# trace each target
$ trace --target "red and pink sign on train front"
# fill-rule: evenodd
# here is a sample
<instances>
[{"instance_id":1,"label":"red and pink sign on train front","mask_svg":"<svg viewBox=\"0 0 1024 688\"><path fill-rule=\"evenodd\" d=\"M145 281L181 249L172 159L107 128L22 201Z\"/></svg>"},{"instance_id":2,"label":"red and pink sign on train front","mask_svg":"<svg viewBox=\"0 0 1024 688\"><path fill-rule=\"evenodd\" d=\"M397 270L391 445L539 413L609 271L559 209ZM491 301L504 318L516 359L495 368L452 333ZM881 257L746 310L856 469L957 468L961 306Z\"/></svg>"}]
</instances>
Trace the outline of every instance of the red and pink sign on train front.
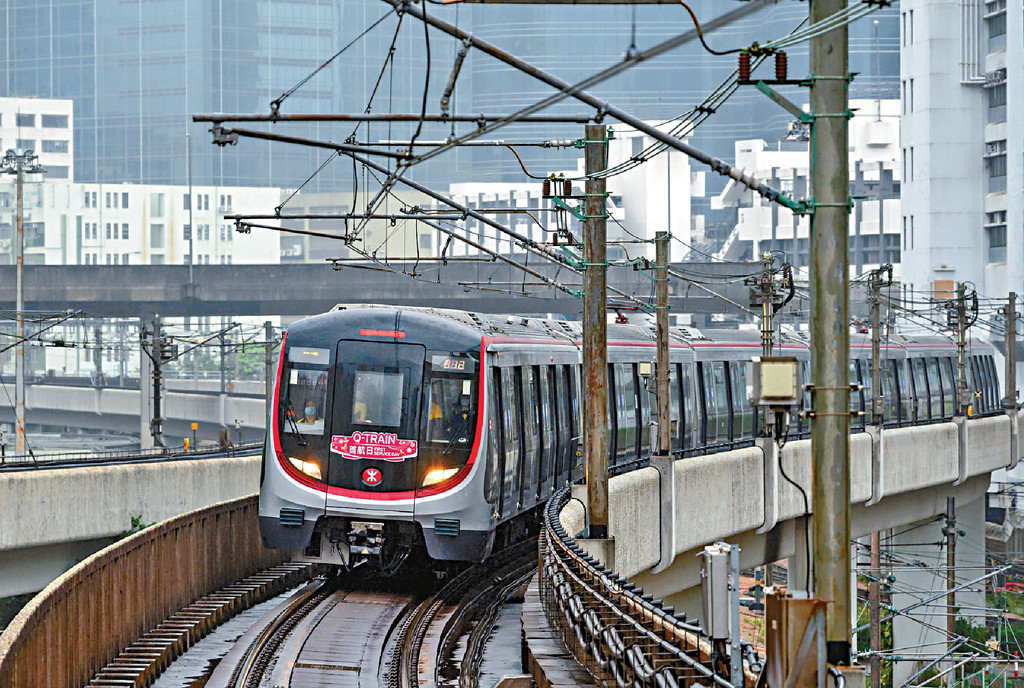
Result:
<instances>
[{"instance_id":1,"label":"red and pink sign on train front","mask_svg":"<svg viewBox=\"0 0 1024 688\"><path fill-rule=\"evenodd\" d=\"M349 459L375 459L393 462L401 462L408 458L414 458L418 452L418 444L416 440L400 439L395 433L365 432L356 432L349 436L341 435L332 436L331 451Z\"/></svg>"}]
</instances>

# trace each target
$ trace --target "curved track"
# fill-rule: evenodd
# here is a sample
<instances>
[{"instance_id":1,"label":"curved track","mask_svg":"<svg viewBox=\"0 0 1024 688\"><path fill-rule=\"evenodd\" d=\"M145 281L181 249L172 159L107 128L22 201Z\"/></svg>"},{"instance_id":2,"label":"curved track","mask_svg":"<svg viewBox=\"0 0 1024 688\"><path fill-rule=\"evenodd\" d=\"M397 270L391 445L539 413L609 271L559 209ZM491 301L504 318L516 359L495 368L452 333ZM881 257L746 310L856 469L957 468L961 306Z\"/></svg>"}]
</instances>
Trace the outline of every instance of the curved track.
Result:
<instances>
[{"instance_id":1,"label":"curved track","mask_svg":"<svg viewBox=\"0 0 1024 688\"><path fill-rule=\"evenodd\" d=\"M235 688L257 688L261 686L351 686L361 688L434 688L438 686L472 688L499 609L536 569L536 544L531 540L501 551L484 564L467 567L432 594L363 583L357 586L346 578L317 581L303 588L261 621L258 629L240 639L245 648L228 656L207 685ZM465 651L456 656L459 647Z\"/></svg>"}]
</instances>

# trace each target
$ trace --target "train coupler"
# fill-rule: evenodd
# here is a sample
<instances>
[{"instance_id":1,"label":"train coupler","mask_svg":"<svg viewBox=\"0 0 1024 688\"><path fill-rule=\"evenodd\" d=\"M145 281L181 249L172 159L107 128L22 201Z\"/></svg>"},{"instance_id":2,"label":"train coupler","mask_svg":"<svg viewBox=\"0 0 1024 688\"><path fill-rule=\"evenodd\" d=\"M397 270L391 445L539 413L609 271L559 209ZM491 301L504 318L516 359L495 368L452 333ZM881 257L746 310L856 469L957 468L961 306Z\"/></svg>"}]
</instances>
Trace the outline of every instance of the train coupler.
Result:
<instances>
[{"instance_id":1,"label":"train coupler","mask_svg":"<svg viewBox=\"0 0 1024 688\"><path fill-rule=\"evenodd\" d=\"M351 521L347 537L349 545L349 550L352 555L380 555L384 537L384 524L379 522Z\"/></svg>"}]
</instances>

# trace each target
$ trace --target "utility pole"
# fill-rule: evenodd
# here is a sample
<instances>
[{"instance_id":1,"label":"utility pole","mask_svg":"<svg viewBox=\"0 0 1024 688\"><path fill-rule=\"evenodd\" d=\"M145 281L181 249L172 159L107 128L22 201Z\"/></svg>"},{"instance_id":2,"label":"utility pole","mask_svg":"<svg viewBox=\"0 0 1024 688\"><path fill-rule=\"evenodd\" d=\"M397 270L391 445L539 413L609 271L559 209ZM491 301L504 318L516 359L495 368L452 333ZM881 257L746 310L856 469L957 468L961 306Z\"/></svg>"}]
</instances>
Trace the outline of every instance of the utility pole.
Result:
<instances>
[{"instance_id":1,"label":"utility pole","mask_svg":"<svg viewBox=\"0 0 1024 688\"><path fill-rule=\"evenodd\" d=\"M16 176L16 300L15 392L15 408L16 454L22 455L28 452L25 433L25 372L24 291L24 253L25 249L24 230L24 175L28 173L40 173L46 171L38 164L38 158L31 150L21 151L9 151L0 164L0 172Z\"/></svg>"},{"instance_id":2,"label":"utility pole","mask_svg":"<svg viewBox=\"0 0 1024 688\"><path fill-rule=\"evenodd\" d=\"M1016 377L1016 292L1010 292L1007 305L1004 314L1006 323L1005 346L1005 362L1004 381L1005 393L1002 404L1004 409L1015 410L1017 402Z\"/></svg>"},{"instance_id":3,"label":"utility pole","mask_svg":"<svg viewBox=\"0 0 1024 688\"><path fill-rule=\"evenodd\" d=\"M149 346L146 353L152 364L152 416L150 427L154 447L164 447L162 436L162 367L165 357L162 334L161 319L159 315L154 315L152 322L153 329L151 333L147 333L144 327L140 336L145 340L148 334L150 338Z\"/></svg>"},{"instance_id":4,"label":"utility pole","mask_svg":"<svg viewBox=\"0 0 1024 688\"><path fill-rule=\"evenodd\" d=\"M607 168L608 143L606 125L586 125L585 130L585 169L587 176L585 187L584 258L585 262L584 289L583 361L585 391L584 452L586 456L589 539L608 539L608 437L606 416L608 404L607 341L606 179L592 176Z\"/></svg>"},{"instance_id":5,"label":"utility pole","mask_svg":"<svg viewBox=\"0 0 1024 688\"><path fill-rule=\"evenodd\" d=\"M274 332L272 321L265 321L264 325L265 347L265 390L266 422L269 429L270 417L272 407L273 393L275 381L274 376L273 362Z\"/></svg>"},{"instance_id":6,"label":"utility pole","mask_svg":"<svg viewBox=\"0 0 1024 688\"><path fill-rule=\"evenodd\" d=\"M848 225L849 219L848 120L851 115L848 106L848 30L845 23L810 40L810 115L812 119L811 156L812 207L810 240L812 375L812 458L814 596L826 603L826 659L831 665L851 665L852 614L850 608L850 557L849 366L849 286ZM846 8L846 0L812 0L809 21L813 25Z\"/></svg>"},{"instance_id":7,"label":"utility pole","mask_svg":"<svg viewBox=\"0 0 1024 688\"><path fill-rule=\"evenodd\" d=\"M744 282L750 289L750 299L751 309L761 307L761 357L767 358L772 356L774 347L774 315L794 297L795 285L792 278L792 270L789 263L785 262L782 267L782 278L781 285L776 279L777 271L774 267L774 256L770 253L764 253L761 260L762 268L760 275L747 278ZM770 410L766 408L760 412L763 437L772 437L775 421ZM779 288L788 289L788 293L783 300L779 300Z\"/></svg>"},{"instance_id":8,"label":"utility pole","mask_svg":"<svg viewBox=\"0 0 1024 688\"><path fill-rule=\"evenodd\" d=\"M869 285L870 291L869 301L871 309L871 422L879 436L882 430L884 408L881 387L881 354L880 350L881 330L881 287L892 284L892 265L888 264L872 272ZM880 531L871 531L870 536L870 556L871 578L869 584L869 608L870 620L869 643L871 652L870 667L872 688L880 686L881 659L879 655L881 645ZM874 446L876 441L872 436L873 452L880 451L880 447ZM888 272L888 279L883 283L882 276L883 272Z\"/></svg>"},{"instance_id":9,"label":"utility pole","mask_svg":"<svg viewBox=\"0 0 1024 688\"><path fill-rule=\"evenodd\" d=\"M102 321L100 319L100 324L94 327L95 351L95 383L98 388L104 386L103 363L103 352Z\"/></svg>"},{"instance_id":10,"label":"utility pole","mask_svg":"<svg viewBox=\"0 0 1024 688\"><path fill-rule=\"evenodd\" d=\"M950 662L950 682L955 676L956 659L953 654L958 645L956 641L955 616L955 590L956 586L955 567L955 550L957 533L955 515L955 497L947 497L946 504L945 526L942 531L946 538L947 562L947 589L946 610L947 650Z\"/></svg>"},{"instance_id":11,"label":"utility pole","mask_svg":"<svg viewBox=\"0 0 1024 688\"><path fill-rule=\"evenodd\" d=\"M957 353L958 359L957 368L958 372L957 389L957 415L967 415L970 400L966 374L966 288L964 283L960 282L957 287L957 294L955 307L957 334Z\"/></svg>"},{"instance_id":12,"label":"utility pole","mask_svg":"<svg viewBox=\"0 0 1024 688\"><path fill-rule=\"evenodd\" d=\"M670 458L672 453L671 432L670 352L668 330L669 326L668 273L670 232L660 231L655 234L656 258L655 280L656 284L656 331L657 349L656 358L658 413L658 449L657 453L661 456Z\"/></svg>"}]
</instances>

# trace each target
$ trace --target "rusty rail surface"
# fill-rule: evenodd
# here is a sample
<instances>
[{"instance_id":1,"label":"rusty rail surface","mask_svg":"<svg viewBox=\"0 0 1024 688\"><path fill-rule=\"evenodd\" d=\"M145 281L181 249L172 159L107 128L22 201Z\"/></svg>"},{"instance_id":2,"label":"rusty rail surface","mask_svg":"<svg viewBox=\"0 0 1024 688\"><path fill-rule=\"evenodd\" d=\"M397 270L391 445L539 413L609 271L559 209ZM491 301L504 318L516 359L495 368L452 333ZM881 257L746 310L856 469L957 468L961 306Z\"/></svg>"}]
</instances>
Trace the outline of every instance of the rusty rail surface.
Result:
<instances>
[{"instance_id":1,"label":"rusty rail surface","mask_svg":"<svg viewBox=\"0 0 1024 688\"><path fill-rule=\"evenodd\" d=\"M263 548L258 531L256 494L199 509L157 524L101 550L62 575L29 602L0 637L0 686L7 688L61 688L86 685L98 670L138 637L196 599L241 578L284 561L287 553Z\"/></svg>"},{"instance_id":2,"label":"rusty rail surface","mask_svg":"<svg viewBox=\"0 0 1024 688\"><path fill-rule=\"evenodd\" d=\"M549 623L558 628L566 647L600 684L611 686L632 686L658 688L678 688L696 683L722 688L733 688L728 674L728 660L715 662L712 656L712 643L700 627L674 615L674 608L663 604L606 568L573 541L561 524L558 515L570 496L566 487L551 499L546 506L540 541L540 595ZM744 644L745 656L743 675L735 684L753 686L761 664L749 644Z\"/></svg>"}]
</instances>

